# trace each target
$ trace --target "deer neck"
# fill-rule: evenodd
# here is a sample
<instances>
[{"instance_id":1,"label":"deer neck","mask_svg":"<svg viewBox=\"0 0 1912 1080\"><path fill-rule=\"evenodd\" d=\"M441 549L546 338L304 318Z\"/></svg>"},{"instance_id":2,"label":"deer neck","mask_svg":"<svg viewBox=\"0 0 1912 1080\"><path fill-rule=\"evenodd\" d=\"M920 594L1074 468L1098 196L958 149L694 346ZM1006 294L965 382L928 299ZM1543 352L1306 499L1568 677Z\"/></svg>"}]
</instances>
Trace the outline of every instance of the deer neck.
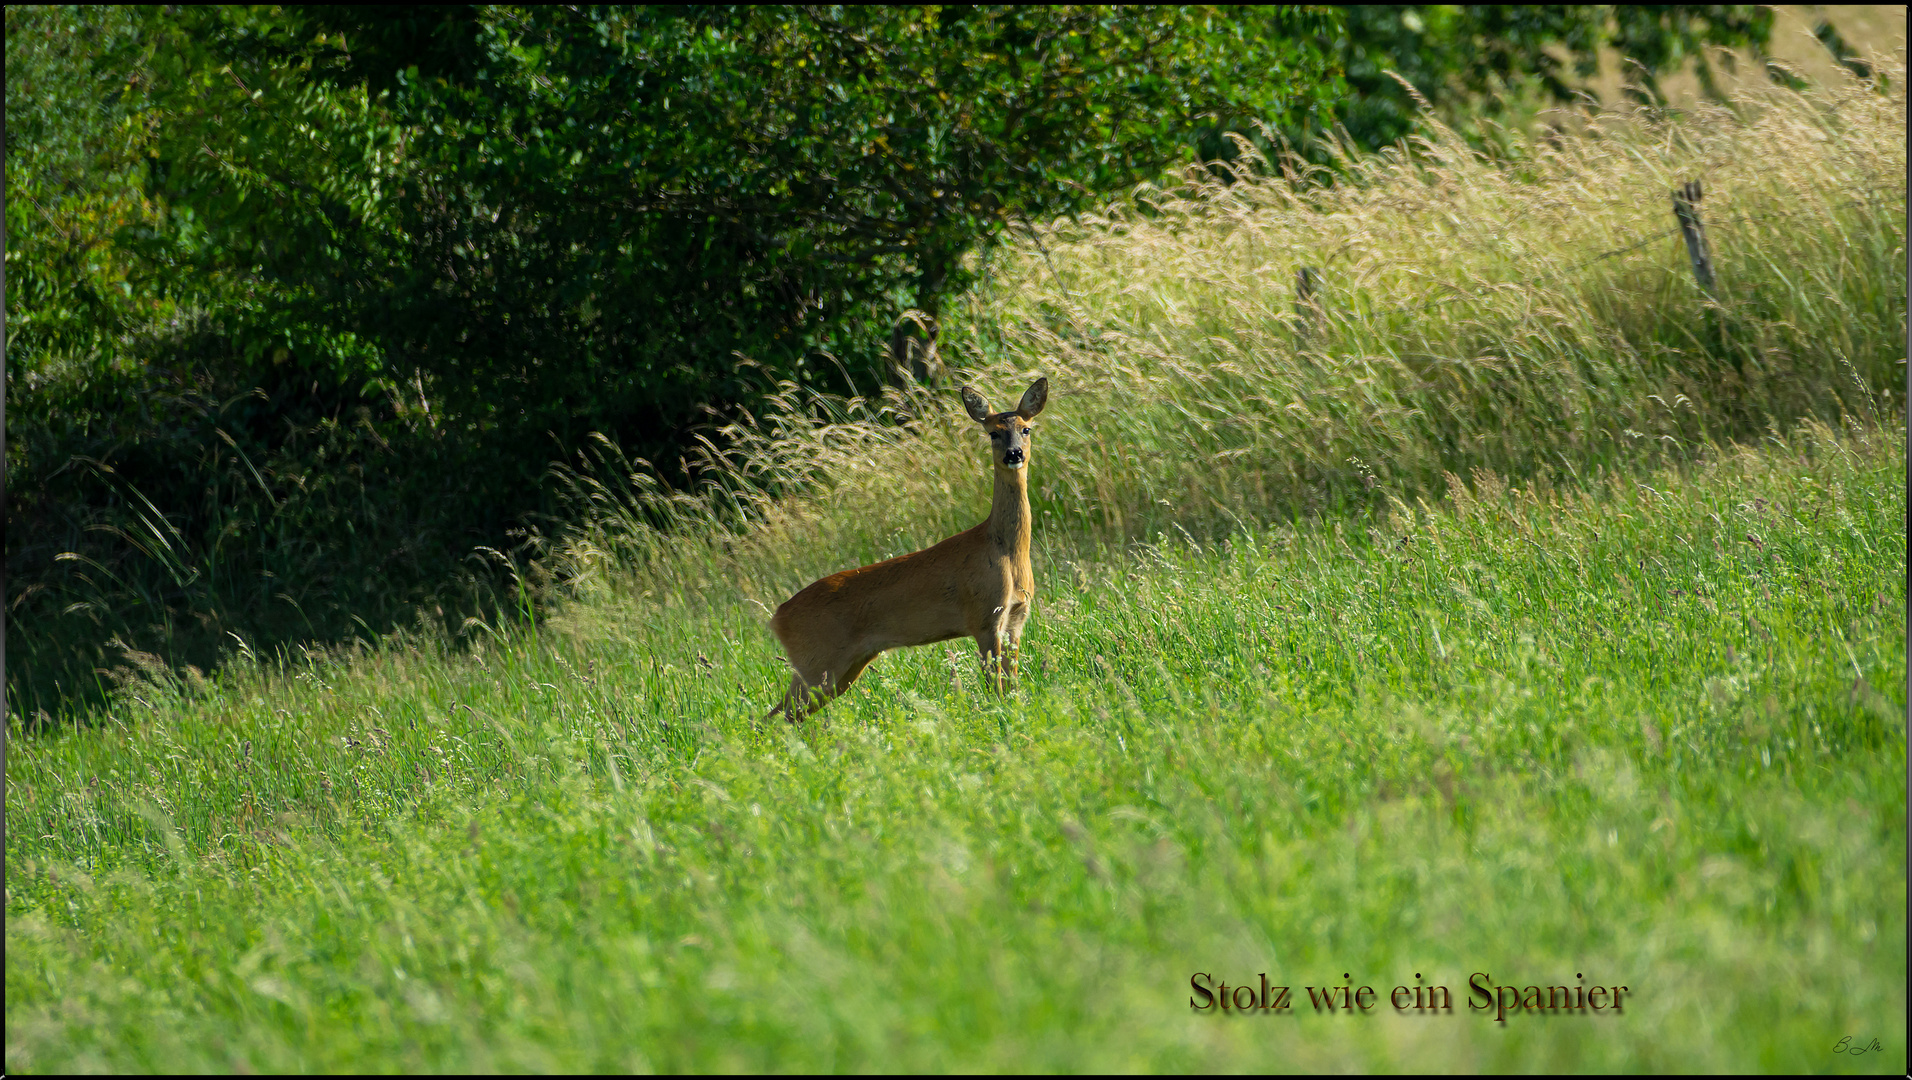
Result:
<instances>
[{"instance_id":1,"label":"deer neck","mask_svg":"<svg viewBox=\"0 0 1912 1080\"><path fill-rule=\"evenodd\" d=\"M991 511L984 530L987 539L995 553L1021 560L1027 559L1031 540L1031 513L1027 490L1028 464L1012 470L998 466L994 471L994 488Z\"/></svg>"}]
</instances>

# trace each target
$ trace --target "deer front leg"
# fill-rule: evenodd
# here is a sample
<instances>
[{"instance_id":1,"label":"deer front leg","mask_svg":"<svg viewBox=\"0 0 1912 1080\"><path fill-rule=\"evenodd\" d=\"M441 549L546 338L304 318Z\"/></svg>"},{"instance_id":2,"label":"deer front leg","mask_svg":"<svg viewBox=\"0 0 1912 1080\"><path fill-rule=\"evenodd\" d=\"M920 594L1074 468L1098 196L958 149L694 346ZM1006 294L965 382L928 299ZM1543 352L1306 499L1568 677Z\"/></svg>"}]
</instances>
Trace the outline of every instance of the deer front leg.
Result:
<instances>
[{"instance_id":1,"label":"deer front leg","mask_svg":"<svg viewBox=\"0 0 1912 1080\"><path fill-rule=\"evenodd\" d=\"M807 714L815 711L847 689L861 674L874 658L874 654L838 661L837 666L841 674L828 670L814 671L808 674L801 670L796 671L783 701L770 715L775 715L780 712L792 723L800 722Z\"/></svg>"},{"instance_id":2,"label":"deer front leg","mask_svg":"<svg viewBox=\"0 0 1912 1080\"><path fill-rule=\"evenodd\" d=\"M810 713L819 709L837 694L838 690L827 677L814 682L807 681L802 674L794 674L782 702L772 712L772 716L781 713L792 725L800 722Z\"/></svg>"},{"instance_id":3,"label":"deer front leg","mask_svg":"<svg viewBox=\"0 0 1912 1080\"><path fill-rule=\"evenodd\" d=\"M991 631L977 635L984 685L999 695L1004 691L1004 639Z\"/></svg>"},{"instance_id":4,"label":"deer front leg","mask_svg":"<svg viewBox=\"0 0 1912 1080\"><path fill-rule=\"evenodd\" d=\"M1013 679L1019 677L1019 659L1020 641L1024 625L1029 617L1030 606L1026 599L1011 605L1005 623L1007 638L1005 657L1008 674Z\"/></svg>"},{"instance_id":5,"label":"deer front leg","mask_svg":"<svg viewBox=\"0 0 1912 1080\"><path fill-rule=\"evenodd\" d=\"M1008 607L1004 605L993 609L984 630L976 635L981 659L985 684L999 694L1006 690L1006 675L1014 675L1013 642L1007 621Z\"/></svg>"}]
</instances>

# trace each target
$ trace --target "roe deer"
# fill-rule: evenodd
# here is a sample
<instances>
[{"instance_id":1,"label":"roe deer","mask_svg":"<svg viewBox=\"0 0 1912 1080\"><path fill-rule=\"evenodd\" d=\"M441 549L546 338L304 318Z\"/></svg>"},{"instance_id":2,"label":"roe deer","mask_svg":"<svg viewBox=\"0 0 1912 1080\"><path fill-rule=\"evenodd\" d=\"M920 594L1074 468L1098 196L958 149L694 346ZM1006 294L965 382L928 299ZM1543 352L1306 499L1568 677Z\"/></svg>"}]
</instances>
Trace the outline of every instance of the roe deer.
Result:
<instances>
[{"instance_id":1,"label":"roe deer","mask_svg":"<svg viewBox=\"0 0 1912 1080\"><path fill-rule=\"evenodd\" d=\"M978 642L985 677L1000 690L1005 674L1014 677L1020 638L1035 587L1030 559L1031 523L1027 476L1032 420L1046 404L1047 380L1043 377L1028 388L1015 411L992 413L979 395L966 385L960 392L968 415L983 426L991 439L994 491L990 514L983 523L924 550L824 577L800 591L779 607L770 621L794 671L786 696L770 715L780 712L793 723L847 689L879 654L892 648L929 644L968 635Z\"/></svg>"}]
</instances>

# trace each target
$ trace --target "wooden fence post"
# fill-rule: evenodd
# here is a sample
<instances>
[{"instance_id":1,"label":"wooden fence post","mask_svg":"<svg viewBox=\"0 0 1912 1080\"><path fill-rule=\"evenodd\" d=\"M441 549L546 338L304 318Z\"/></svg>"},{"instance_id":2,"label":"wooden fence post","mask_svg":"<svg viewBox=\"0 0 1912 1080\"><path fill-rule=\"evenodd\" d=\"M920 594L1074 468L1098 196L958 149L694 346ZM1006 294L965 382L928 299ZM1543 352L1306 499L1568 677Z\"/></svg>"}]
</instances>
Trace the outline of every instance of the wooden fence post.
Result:
<instances>
[{"instance_id":1,"label":"wooden fence post","mask_svg":"<svg viewBox=\"0 0 1912 1080\"><path fill-rule=\"evenodd\" d=\"M936 351L936 342L939 328L934 319L913 311L901 316L893 327L891 343L891 362L894 370L926 386L942 374Z\"/></svg>"},{"instance_id":2,"label":"wooden fence post","mask_svg":"<svg viewBox=\"0 0 1912 1080\"><path fill-rule=\"evenodd\" d=\"M1705 313L1706 332L1713 349L1729 360L1735 371L1743 377L1744 363L1741 351L1735 348L1727 314L1720 306L1713 261L1698 205L1702 197L1701 183L1697 178L1672 191L1673 207L1684 238L1695 280L1705 297L1713 302Z\"/></svg>"},{"instance_id":3,"label":"wooden fence post","mask_svg":"<svg viewBox=\"0 0 1912 1080\"><path fill-rule=\"evenodd\" d=\"M1323 313L1320 303L1317 297L1319 282L1318 274L1312 267L1302 266L1297 269L1295 280L1295 312L1298 320L1295 334L1297 346L1303 344L1313 331L1318 330Z\"/></svg>"},{"instance_id":4,"label":"wooden fence post","mask_svg":"<svg viewBox=\"0 0 1912 1080\"><path fill-rule=\"evenodd\" d=\"M1717 300L1716 285L1713 264L1698 206L1702 196L1701 181L1693 180L1672 191L1673 208L1685 241L1696 281L1703 293L1710 299Z\"/></svg>"}]
</instances>

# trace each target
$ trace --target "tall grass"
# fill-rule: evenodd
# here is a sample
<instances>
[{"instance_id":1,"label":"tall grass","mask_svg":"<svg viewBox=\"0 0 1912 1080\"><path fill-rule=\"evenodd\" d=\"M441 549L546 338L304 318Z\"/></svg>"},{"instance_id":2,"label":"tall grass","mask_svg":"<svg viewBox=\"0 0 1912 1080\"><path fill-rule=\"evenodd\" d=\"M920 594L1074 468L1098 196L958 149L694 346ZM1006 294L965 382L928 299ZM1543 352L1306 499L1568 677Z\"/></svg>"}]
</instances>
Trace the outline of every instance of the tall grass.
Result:
<instances>
[{"instance_id":1,"label":"tall grass","mask_svg":"<svg viewBox=\"0 0 1912 1080\"><path fill-rule=\"evenodd\" d=\"M1859 80L1801 91L1764 87L1675 118L1634 111L1589 115L1577 131L1534 138L1508 133L1506 153L1489 160L1447 130L1378 157L1346 161L1339 181L1258 161L1224 181L1197 171L1176 189L1148 189L1094 217L1039 226L991 258L984 287L947 321L944 358L994 400L1009 400L1035 373L1050 377L1058 398L1042 419L1031 497L1048 543L1095 547L1178 528L1199 536L1336 509L1360 511L1439 494L1475 471L1566 484L1691 456L1712 444L1756 438L1806 417L1876 421L1904 410L1906 121L1903 60L1883 64L1887 93ZM912 387L852 401L800 400L794 389L705 453L706 489L695 495L662 491L608 449L562 476L593 525L571 536L550 568L580 584L688 598L719 582L767 603L826 569L917 548L971 522L987 499L974 436L950 393ZM1715 298L1696 287L1670 205L1670 189L1697 177L1719 283ZM1298 268L1318 274L1314 305L1297 305Z\"/></svg>"},{"instance_id":2,"label":"tall grass","mask_svg":"<svg viewBox=\"0 0 1912 1080\"><path fill-rule=\"evenodd\" d=\"M93 725L14 740L7 762L7 1066L9 1070L1152 1069L1903 1070L1905 1058L1905 468L1903 412L1903 64L1886 96L1851 88L1757 96L1671 124L1620 116L1490 163L1439 137L1329 188L1275 171L1145 194L1151 209L1044 227L990 265L990 285L944 329L945 356L1000 405L1040 372L1053 380L1034 459L1038 595L1016 694L983 695L967 647L902 650L803 726L757 724L785 678L762 615L811 575L932 542L981 515L988 484L972 425L920 386L860 401L784 399L707 450L704 491L668 492L609 444L557 476L586 518L528 569L522 596L559 581L569 594L545 621L475 632L469 649L430 633L184 678L146 656ZM1466 1007L1473 972L1503 981L1628 983L1637 995L1626 1015L1486 1017ZM1701 173L1723 289L1715 304L1693 290L1664 190ZM1247 1017L1188 1011L1191 974L1293 986L1290 1014ZM1340 984L1346 972L1383 998L1372 1017L1315 1011L1300 988ZM1452 1015L1393 1014L1387 992L1423 979L1456 992ZM1321 316L1294 314L1294 266L1321 271ZM1881 1051L1835 1057L1841 1035Z\"/></svg>"},{"instance_id":3,"label":"tall grass","mask_svg":"<svg viewBox=\"0 0 1912 1080\"><path fill-rule=\"evenodd\" d=\"M1810 423L1779 441L1677 470L1620 475L1579 494L1497 484L1363 528L1276 526L1197 546L1177 537L1097 562L1042 561L1019 694L983 694L967 648L902 650L804 726L753 723L783 680L756 610L730 597L660 612L651 601L576 604L542 627L453 654L405 639L275 672L237 664L196 688L157 670L98 726L16 741L8 758L6 1067L11 1071L1273 1070L1902 1071L1905 1060L1905 465L1902 430L1836 433ZM1466 1007L1474 972L1508 984L1627 984L1636 995L1623 1014L1485 1016ZM1287 1013L1218 1015L1189 1009L1191 974L1292 987ZM1302 988L1342 984L1345 972L1380 998L1369 1016L1316 1011ZM1388 991L1423 980L1454 992L1452 1013L1394 1012ZM1842 1035L1882 1049L1860 1058L1832 1052Z\"/></svg>"}]
</instances>

